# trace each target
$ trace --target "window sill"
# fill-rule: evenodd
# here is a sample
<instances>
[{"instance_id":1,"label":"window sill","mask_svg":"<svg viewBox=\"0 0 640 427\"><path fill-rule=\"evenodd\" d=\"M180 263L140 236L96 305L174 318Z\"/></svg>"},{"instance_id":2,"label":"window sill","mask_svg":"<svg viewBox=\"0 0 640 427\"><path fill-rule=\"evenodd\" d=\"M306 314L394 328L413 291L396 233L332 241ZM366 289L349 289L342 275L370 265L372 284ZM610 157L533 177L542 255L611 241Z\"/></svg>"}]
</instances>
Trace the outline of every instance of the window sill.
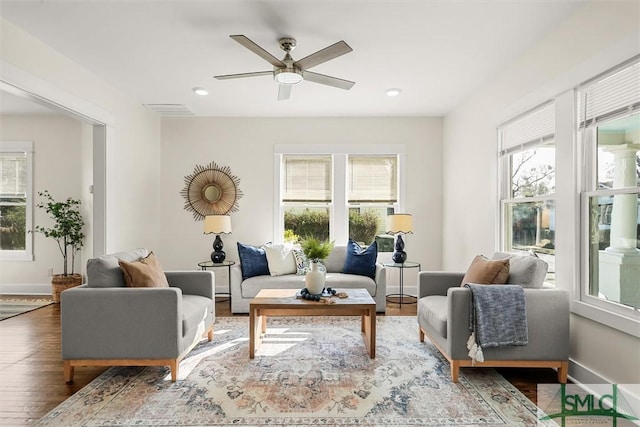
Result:
<instances>
[{"instance_id":1,"label":"window sill","mask_svg":"<svg viewBox=\"0 0 640 427\"><path fill-rule=\"evenodd\" d=\"M640 320L624 316L620 314L612 312L603 308L594 306L583 301L574 300L572 304L571 311L575 314L597 322L640 339Z\"/></svg>"},{"instance_id":2,"label":"window sill","mask_svg":"<svg viewBox=\"0 0 640 427\"><path fill-rule=\"evenodd\" d=\"M11 262L16 261L27 262L31 262L34 260L32 254L21 252L0 252L0 262Z\"/></svg>"}]
</instances>

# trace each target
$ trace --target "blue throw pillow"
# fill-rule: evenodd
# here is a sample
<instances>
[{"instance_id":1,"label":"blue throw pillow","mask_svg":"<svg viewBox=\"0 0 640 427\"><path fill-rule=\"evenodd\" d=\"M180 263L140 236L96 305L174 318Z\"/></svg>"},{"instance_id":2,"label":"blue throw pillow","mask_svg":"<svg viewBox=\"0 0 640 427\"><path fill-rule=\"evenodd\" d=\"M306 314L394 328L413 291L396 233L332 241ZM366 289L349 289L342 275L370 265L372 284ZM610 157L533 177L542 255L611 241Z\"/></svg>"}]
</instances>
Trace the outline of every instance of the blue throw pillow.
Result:
<instances>
[{"instance_id":1,"label":"blue throw pillow","mask_svg":"<svg viewBox=\"0 0 640 427\"><path fill-rule=\"evenodd\" d=\"M345 263L343 269L343 273L350 274L354 274L366 276L375 279L377 255L377 243L375 241L364 250L356 242L351 239L350 238L347 246Z\"/></svg>"},{"instance_id":2,"label":"blue throw pillow","mask_svg":"<svg viewBox=\"0 0 640 427\"><path fill-rule=\"evenodd\" d=\"M262 248L242 244L238 242L237 245L243 280L245 280L251 277L262 275L271 275L268 267L268 263L265 250Z\"/></svg>"}]
</instances>

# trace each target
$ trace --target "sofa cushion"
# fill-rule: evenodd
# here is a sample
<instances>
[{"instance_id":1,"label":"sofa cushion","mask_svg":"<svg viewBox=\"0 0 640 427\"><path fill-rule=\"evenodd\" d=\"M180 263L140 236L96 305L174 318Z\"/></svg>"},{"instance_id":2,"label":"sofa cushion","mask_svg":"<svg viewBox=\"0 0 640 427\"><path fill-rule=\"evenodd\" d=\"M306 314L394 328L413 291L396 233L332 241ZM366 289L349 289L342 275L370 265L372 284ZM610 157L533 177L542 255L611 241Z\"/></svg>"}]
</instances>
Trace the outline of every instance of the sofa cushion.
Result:
<instances>
[{"instance_id":1,"label":"sofa cushion","mask_svg":"<svg viewBox=\"0 0 640 427\"><path fill-rule=\"evenodd\" d=\"M518 284L525 288L542 288L545 280L548 269L548 264L543 260L535 256L514 254L502 252L495 252L491 259L498 260L509 259L509 275L506 284Z\"/></svg>"},{"instance_id":2,"label":"sofa cushion","mask_svg":"<svg viewBox=\"0 0 640 427\"><path fill-rule=\"evenodd\" d=\"M342 271L343 273L361 275L373 278L375 278L377 255L377 244L375 241L364 250L358 243L351 239L349 239L346 250L346 256L344 265Z\"/></svg>"},{"instance_id":3,"label":"sofa cushion","mask_svg":"<svg viewBox=\"0 0 640 427\"><path fill-rule=\"evenodd\" d=\"M276 244L278 245L266 245L264 249L266 255L269 271L271 276L277 276L285 274L295 274L297 270L296 263L292 249L293 249L291 245Z\"/></svg>"},{"instance_id":4,"label":"sofa cushion","mask_svg":"<svg viewBox=\"0 0 640 427\"><path fill-rule=\"evenodd\" d=\"M266 275L270 275L266 253L264 248L247 245L238 242L237 245L243 280L256 276Z\"/></svg>"},{"instance_id":5,"label":"sofa cushion","mask_svg":"<svg viewBox=\"0 0 640 427\"><path fill-rule=\"evenodd\" d=\"M212 300L203 296L183 294L182 297L182 337L186 336L191 331L198 327L198 325L206 319L208 313L212 311L211 305L214 304Z\"/></svg>"},{"instance_id":6,"label":"sofa cushion","mask_svg":"<svg viewBox=\"0 0 640 427\"><path fill-rule=\"evenodd\" d=\"M99 288L114 287L126 287L124 275L119 265L119 260L132 262L148 256L148 249L140 248L129 251L121 252L99 256L88 260L87 263L87 287Z\"/></svg>"},{"instance_id":7,"label":"sofa cushion","mask_svg":"<svg viewBox=\"0 0 640 427\"><path fill-rule=\"evenodd\" d=\"M346 256L346 245L339 245L341 246L334 245L328 257L322 262L326 268L327 272L334 272L338 273L342 272Z\"/></svg>"},{"instance_id":8,"label":"sofa cushion","mask_svg":"<svg viewBox=\"0 0 640 427\"><path fill-rule=\"evenodd\" d=\"M429 325L440 335L445 338L447 337L447 296L439 295L433 295L419 299L418 304L418 314L421 318L422 322L418 323L425 323Z\"/></svg>"},{"instance_id":9,"label":"sofa cushion","mask_svg":"<svg viewBox=\"0 0 640 427\"><path fill-rule=\"evenodd\" d=\"M305 280L304 276L290 274L292 275L274 276L265 275L253 277L245 280L241 283L241 290L242 298L249 299L254 298L261 289L301 289L305 287ZM365 276L354 275L339 273L326 273L325 287L330 287L340 289L344 289L355 288L361 288L365 289L374 297L376 293L376 284L374 280Z\"/></svg>"},{"instance_id":10,"label":"sofa cushion","mask_svg":"<svg viewBox=\"0 0 640 427\"><path fill-rule=\"evenodd\" d=\"M128 287L169 287L169 285L163 269L154 253L150 252L148 256L139 260L133 262L129 262L124 260L119 260L119 265L124 274L125 282Z\"/></svg>"},{"instance_id":11,"label":"sofa cushion","mask_svg":"<svg viewBox=\"0 0 640 427\"><path fill-rule=\"evenodd\" d=\"M508 278L509 272L509 259L499 260L490 260L481 255L477 255L473 260L461 282L461 287L468 283L483 284L505 284Z\"/></svg>"}]
</instances>

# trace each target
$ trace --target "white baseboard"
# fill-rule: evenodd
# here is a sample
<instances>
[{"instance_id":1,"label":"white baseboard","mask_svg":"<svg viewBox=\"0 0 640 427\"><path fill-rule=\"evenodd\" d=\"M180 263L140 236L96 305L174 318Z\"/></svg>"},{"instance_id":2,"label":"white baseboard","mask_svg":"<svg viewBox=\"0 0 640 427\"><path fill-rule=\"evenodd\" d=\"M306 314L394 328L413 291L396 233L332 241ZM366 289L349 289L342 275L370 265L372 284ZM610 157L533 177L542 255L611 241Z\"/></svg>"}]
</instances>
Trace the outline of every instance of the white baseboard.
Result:
<instances>
[{"instance_id":1,"label":"white baseboard","mask_svg":"<svg viewBox=\"0 0 640 427\"><path fill-rule=\"evenodd\" d=\"M45 284L21 283L0 283L0 294L7 295L51 295L51 291L52 292L50 283Z\"/></svg>"},{"instance_id":2,"label":"white baseboard","mask_svg":"<svg viewBox=\"0 0 640 427\"><path fill-rule=\"evenodd\" d=\"M603 376L580 363L570 359L569 364L569 379L573 382L585 388L590 392L594 392L588 388L588 384L613 384L613 382ZM630 398L633 401L627 402L635 408L640 408L640 386L637 384L619 384L619 389L623 390L626 396Z\"/></svg>"}]
</instances>

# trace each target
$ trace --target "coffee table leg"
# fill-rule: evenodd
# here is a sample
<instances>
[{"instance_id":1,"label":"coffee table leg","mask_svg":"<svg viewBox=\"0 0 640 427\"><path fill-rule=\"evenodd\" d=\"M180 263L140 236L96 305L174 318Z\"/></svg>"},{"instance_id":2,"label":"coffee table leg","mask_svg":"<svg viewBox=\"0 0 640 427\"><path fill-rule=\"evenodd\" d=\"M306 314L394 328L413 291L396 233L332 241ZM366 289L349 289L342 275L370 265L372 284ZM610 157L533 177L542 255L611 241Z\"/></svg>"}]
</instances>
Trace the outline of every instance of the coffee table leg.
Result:
<instances>
[{"instance_id":1,"label":"coffee table leg","mask_svg":"<svg viewBox=\"0 0 640 427\"><path fill-rule=\"evenodd\" d=\"M260 310L256 309L250 308L249 341L249 355L250 359L254 359L256 350L258 349L261 343L262 337L262 329L266 330L266 317L258 314Z\"/></svg>"},{"instance_id":2,"label":"coffee table leg","mask_svg":"<svg viewBox=\"0 0 640 427\"><path fill-rule=\"evenodd\" d=\"M375 358L376 336L376 314L375 309L371 309L366 313L361 316L361 328L363 335L364 341L370 358Z\"/></svg>"}]
</instances>

